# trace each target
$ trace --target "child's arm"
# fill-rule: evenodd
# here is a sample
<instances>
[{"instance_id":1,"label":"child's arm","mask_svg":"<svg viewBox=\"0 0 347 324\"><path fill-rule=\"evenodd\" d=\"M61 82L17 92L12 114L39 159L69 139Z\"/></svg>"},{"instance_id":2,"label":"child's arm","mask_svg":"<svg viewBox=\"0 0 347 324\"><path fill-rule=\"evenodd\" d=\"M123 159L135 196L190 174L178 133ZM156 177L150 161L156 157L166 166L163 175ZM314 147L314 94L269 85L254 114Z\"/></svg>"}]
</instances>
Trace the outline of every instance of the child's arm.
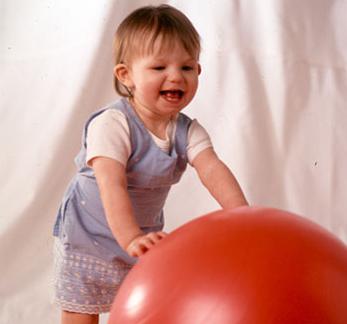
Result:
<instances>
[{"instance_id":1,"label":"child's arm","mask_svg":"<svg viewBox=\"0 0 347 324\"><path fill-rule=\"evenodd\" d=\"M223 208L232 208L248 204L238 182L230 170L218 157L212 148L207 148L197 155L197 157L193 160L192 165L196 170L202 183L221 206Z\"/></svg>"},{"instance_id":2,"label":"child's arm","mask_svg":"<svg viewBox=\"0 0 347 324\"><path fill-rule=\"evenodd\" d=\"M134 216L129 196L127 190L127 182L125 168L120 162L106 157L95 157L90 163L94 170L107 220L111 230L121 247L127 251L132 256L139 256L143 254L167 234L161 232L153 232L145 235L141 230Z\"/></svg>"}]
</instances>

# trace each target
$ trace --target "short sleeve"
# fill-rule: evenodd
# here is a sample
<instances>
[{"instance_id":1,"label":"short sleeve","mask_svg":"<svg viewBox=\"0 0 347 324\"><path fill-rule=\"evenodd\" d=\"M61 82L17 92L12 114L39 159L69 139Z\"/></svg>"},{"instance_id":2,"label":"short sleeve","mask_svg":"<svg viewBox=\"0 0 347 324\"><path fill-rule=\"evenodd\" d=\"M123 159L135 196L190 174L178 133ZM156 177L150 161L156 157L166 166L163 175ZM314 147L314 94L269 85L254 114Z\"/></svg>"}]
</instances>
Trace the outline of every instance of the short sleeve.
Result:
<instances>
[{"instance_id":1,"label":"short sleeve","mask_svg":"<svg viewBox=\"0 0 347 324\"><path fill-rule=\"evenodd\" d=\"M126 164L131 152L130 136L128 123L124 114L116 109L109 109L94 118L90 123L87 130L87 151L86 162L88 167L91 160L96 157L107 157L116 160L126 166Z\"/></svg>"},{"instance_id":2,"label":"short sleeve","mask_svg":"<svg viewBox=\"0 0 347 324\"><path fill-rule=\"evenodd\" d=\"M187 150L188 160L191 165L193 161L197 155L205 149L211 147L213 147L210 137L206 130L200 125L196 119L194 119L191 124L188 131L188 143Z\"/></svg>"}]
</instances>

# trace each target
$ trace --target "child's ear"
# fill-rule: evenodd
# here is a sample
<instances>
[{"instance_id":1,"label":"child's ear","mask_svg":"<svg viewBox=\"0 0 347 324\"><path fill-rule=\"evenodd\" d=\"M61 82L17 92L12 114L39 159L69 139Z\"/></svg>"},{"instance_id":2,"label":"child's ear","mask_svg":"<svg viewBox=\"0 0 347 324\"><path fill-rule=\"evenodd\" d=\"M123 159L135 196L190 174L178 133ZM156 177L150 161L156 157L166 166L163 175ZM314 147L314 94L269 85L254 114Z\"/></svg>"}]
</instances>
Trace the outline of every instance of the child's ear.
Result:
<instances>
[{"instance_id":1,"label":"child's ear","mask_svg":"<svg viewBox=\"0 0 347 324\"><path fill-rule=\"evenodd\" d=\"M132 88L133 84L130 76L130 72L128 66L122 63L120 63L115 66L113 70L114 75L119 81L121 83L128 88Z\"/></svg>"},{"instance_id":2,"label":"child's ear","mask_svg":"<svg viewBox=\"0 0 347 324\"><path fill-rule=\"evenodd\" d=\"M200 75L202 71L201 66L202 65L198 64L198 74Z\"/></svg>"}]
</instances>

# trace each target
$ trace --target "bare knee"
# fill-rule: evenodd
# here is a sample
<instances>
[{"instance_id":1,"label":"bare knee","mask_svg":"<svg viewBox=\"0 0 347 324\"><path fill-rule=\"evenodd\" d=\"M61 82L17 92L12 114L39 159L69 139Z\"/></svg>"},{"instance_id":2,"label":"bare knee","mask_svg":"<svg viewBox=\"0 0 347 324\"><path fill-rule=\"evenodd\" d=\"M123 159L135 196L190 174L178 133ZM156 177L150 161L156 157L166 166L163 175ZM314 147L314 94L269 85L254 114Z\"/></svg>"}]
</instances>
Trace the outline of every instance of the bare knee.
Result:
<instances>
[{"instance_id":1,"label":"bare knee","mask_svg":"<svg viewBox=\"0 0 347 324\"><path fill-rule=\"evenodd\" d=\"M70 312L66 311L62 311L61 322L61 324L98 324L99 322L99 315L97 314L86 314Z\"/></svg>"}]
</instances>

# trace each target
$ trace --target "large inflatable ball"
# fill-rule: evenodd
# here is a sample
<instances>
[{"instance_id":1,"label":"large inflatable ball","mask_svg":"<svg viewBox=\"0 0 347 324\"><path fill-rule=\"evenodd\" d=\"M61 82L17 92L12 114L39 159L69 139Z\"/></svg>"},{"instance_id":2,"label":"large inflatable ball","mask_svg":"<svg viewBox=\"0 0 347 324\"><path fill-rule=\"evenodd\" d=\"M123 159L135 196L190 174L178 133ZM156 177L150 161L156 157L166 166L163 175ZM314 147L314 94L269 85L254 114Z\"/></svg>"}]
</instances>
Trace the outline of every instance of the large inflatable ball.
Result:
<instances>
[{"instance_id":1,"label":"large inflatable ball","mask_svg":"<svg viewBox=\"0 0 347 324\"><path fill-rule=\"evenodd\" d=\"M109 319L109 324L277 324L347 324L347 246L323 228L304 218L281 210L256 207L243 207L228 211L218 211L196 219L177 229L142 257L126 278L115 300Z\"/></svg>"}]
</instances>

